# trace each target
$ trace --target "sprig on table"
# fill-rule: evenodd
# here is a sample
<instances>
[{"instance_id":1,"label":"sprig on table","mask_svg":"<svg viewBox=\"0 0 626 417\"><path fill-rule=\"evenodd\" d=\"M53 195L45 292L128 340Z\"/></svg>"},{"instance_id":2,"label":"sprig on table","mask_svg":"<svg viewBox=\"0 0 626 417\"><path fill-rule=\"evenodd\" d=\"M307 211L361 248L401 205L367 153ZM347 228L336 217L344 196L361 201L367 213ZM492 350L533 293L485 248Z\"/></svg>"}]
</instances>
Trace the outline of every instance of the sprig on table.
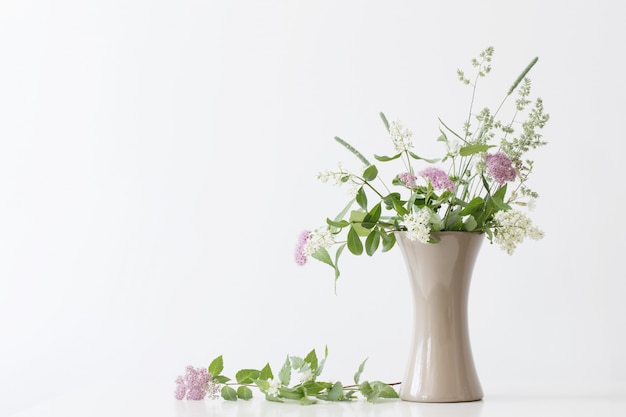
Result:
<instances>
[{"instance_id":1,"label":"sprig on table","mask_svg":"<svg viewBox=\"0 0 626 417\"><path fill-rule=\"evenodd\" d=\"M227 401L246 400L253 398L252 388L258 388L265 396L266 400L277 402L297 401L304 405L315 404L318 400L329 401L348 401L358 398L358 394L370 402L375 402L380 399L399 398L393 386L399 383L388 384L380 381L360 381L367 359L362 362L354 376L354 384L346 385L339 381L319 381L328 355L328 349L325 348L324 356L320 361L314 348L304 357L289 355L276 375L268 363L261 369L244 368L236 372L234 379L224 375L224 364L222 354L214 359L207 368L195 368L189 365L184 376L179 376L176 380L177 387L174 394L177 399L201 400L208 396L214 399L221 397Z\"/></svg>"}]
</instances>

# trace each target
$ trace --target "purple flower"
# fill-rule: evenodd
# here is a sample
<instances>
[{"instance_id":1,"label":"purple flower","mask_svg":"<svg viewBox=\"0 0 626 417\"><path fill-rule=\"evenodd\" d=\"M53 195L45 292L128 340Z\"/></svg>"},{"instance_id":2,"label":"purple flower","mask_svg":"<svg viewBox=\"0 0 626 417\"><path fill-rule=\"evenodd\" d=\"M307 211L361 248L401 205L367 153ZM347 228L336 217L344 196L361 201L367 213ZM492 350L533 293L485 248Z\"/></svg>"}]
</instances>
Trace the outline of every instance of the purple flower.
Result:
<instances>
[{"instance_id":1,"label":"purple flower","mask_svg":"<svg viewBox=\"0 0 626 417\"><path fill-rule=\"evenodd\" d=\"M485 158L487 165L488 172L495 181L501 185L506 182L515 180L516 176L516 173L508 156L502 152L498 152L495 154L487 154Z\"/></svg>"},{"instance_id":2,"label":"purple flower","mask_svg":"<svg viewBox=\"0 0 626 417\"><path fill-rule=\"evenodd\" d=\"M455 190L455 184L451 181L447 175L442 169L434 167L427 167L418 174L428 179L432 185L436 189L446 189L452 192Z\"/></svg>"},{"instance_id":3,"label":"purple flower","mask_svg":"<svg viewBox=\"0 0 626 417\"><path fill-rule=\"evenodd\" d=\"M414 189L417 187L416 180L418 179L413 174L406 172L398 175L398 179L404 183L407 188Z\"/></svg>"},{"instance_id":4,"label":"purple flower","mask_svg":"<svg viewBox=\"0 0 626 417\"><path fill-rule=\"evenodd\" d=\"M295 254L295 260L298 265L305 265L307 261L307 257L304 249L310 235L311 231L306 230L301 233L298 240L296 247Z\"/></svg>"},{"instance_id":5,"label":"purple flower","mask_svg":"<svg viewBox=\"0 0 626 417\"><path fill-rule=\"evenodd\" d=\"M189 400L203 400L207 393L207 389L212 378L212 375L208 372L206 368L195 368L191 366L187 366L185 376L179 376L176 380L177 387L174 393L176 399L181 400L185 397Z\"/></svg>"}]
</instances>

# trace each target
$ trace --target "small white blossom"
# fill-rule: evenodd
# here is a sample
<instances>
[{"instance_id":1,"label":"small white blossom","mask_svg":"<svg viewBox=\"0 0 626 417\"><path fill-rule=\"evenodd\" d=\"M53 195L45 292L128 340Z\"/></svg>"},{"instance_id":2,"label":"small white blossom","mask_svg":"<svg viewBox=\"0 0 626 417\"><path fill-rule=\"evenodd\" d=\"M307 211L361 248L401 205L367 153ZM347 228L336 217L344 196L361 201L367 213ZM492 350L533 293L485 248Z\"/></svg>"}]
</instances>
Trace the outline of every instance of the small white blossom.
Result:
<instances>
[{"instance_id":1,"label":"small white blossom","mask_svg":"<svg viewBox=\"0 0 626 417\"><path fill-rule=\"evenodd\" d=\"M323 183L327 183L332 181L334 186L341 186L345 185L348 186L348 193L351 197L355 196L359 188L363 185L363 181L361 180L362 174L367 167L362 167L360 173L352 173L344 169L340 162L336 171L327 170L317 173L317 179Z\"/></svg>"},{"instance_id":2,"label":"small white blossom","mask_svg":"<svg viewBox=\"0 0 626 417\"><path fill-rule=\"evenodd\" d=\"M312 231L309 236L307 241L303 248L304 252L307 256L311 255L321 248L330 248L335 242L334 236L328 228L319 228Z\"/></svg>"},{"instance_id":3,"label":"small white blossom","mask_svg":"<svg viewBox=\"0 0 626 417\"><path fill-rule=\"evenodd\" d=\"M517 210L498 211L493 217L496 223L495 232L495 240L506 253L512 255L518 244L522 243L526 237L536 240L542 239L545 233L533 225L531 219L523 213Z\"/></svg>"},{"instance_id":4,"label":"small white blossom","mask_svg":"<svg viewBox=\"0 0 626 417\"><path fill-rule=\"evenodd\" d=\"M279 396L280 392L279 390L282 384L279 378L276 377L269 381L270 386L268 390L267 391L267 395L275 397Z\"/></svg>"},{"instance_id":5,"label":"small white blossom","mask_svg":"<svg viewBox=\"0 0 626 417\"><path fill-rule=\"evenodd\" d=\"M330 181L334 181L334 185L340 185L344 183L343 178L347 176L351 176L351 174L343 169L343 165L339 161L337 171L326 170L317 174L317 179L324 183L326 183Z\"/></svg>"},{"instance_id":6,"label":"small white blossom","mask_svg":"<svg viewBox=\"0 0 626 417\"><path fill-rule=\"evenodd\" d=\"M389 131L391 139L397 152L407 151L413 147L412 140L412 132L403 126L400 121L392 121L389 127Z\"/></svg>"},{"instance_id":7,"label":"small white blossom","mask_svg":"<svg viewBox=\"0 0 626 417\"><path fill-rule=\"evenodd\" d=\"M451 139L451 140L446 141L447 148L448 150L448 154L454 156L458 155L461 147L461 142L455 139Z\"/></svg>"},{"instance_id":8,"label":"small white blossom","mask_svg":"<svg viewBox=\"0 0 626 417\"><path fill-rule=\"evenodd\" d=\"M310 368L306 368L299 371L299 377L300 383L305 383L313 380L313 376L314 376L312 371Z\"/></svg>"},{"instance_id":9,"label":"small white blossom","mask_svg":"<svg viewBox=\"0 0 626 417\"><path fill-rule=\"evenodd\" d=\"M412 212L404 216L404 224L408 232L407 236L412 240L417 240L424 243L428 243L430 238L430 223L431 213L428 208L425 207L415 212Z\"/></svg>"}]
</instances>

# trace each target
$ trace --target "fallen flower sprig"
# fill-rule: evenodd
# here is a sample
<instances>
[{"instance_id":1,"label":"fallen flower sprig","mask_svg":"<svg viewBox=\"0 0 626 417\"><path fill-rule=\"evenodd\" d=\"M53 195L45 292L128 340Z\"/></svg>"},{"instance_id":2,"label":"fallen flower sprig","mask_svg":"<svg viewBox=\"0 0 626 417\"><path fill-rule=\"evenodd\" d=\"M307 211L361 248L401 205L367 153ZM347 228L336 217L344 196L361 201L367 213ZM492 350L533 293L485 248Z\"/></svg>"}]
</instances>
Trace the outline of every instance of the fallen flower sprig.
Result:
<instances>
[{"instance_id":1,"label":"fallen flower sprig","mask_svg":"<svg viewBox=\"0 0 626 417\"><path fill-rule=\"evenodd\" d=\"M234 380L222 374L224 367L223 359L221 355L214 359L207 368L195 368L188 365L185 375L177 377L175 395L176 399L201 400L207 396L213 399L221 397L227 401L248 400L254 396L251 387L257 387L265 396L266 400L275 402L298 401L304 405L315 404L318 400L331 401L349 401L358 397L357 392L370 403L385 398L399 398L393 386L400 383L389 384L379 381L360 381L367 359L362 362L354 376L354 385L345 385L339 381L331 382L318 381L329 353L326 347L323 359L319 360L314 349L303 358L288 355L278 374L275 376L268 362L262 369L242 369L237 372Z\"/></svg>"}]
</instances>

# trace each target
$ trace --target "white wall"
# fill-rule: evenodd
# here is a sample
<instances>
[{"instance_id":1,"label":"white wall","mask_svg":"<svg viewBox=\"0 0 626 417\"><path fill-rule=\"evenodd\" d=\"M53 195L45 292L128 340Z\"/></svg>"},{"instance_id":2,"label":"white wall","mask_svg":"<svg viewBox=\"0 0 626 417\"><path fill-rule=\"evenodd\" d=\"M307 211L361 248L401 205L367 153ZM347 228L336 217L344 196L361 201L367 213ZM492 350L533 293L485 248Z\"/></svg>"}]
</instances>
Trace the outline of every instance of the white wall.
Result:
<instances>
[{"instance_id":1,"label":"white wall","mask_svg":"<svg viewBox=\"0 0 626 417\"><path fill-rule=\"evenodd\" d=\"M343 206L343 192L315 180L317 171L355 161L331 140L337 134L371 155L386 146L378 111L403 120L426 147L437 137L437 115L459 124L469 96L454 74L487 45L495 46L494 68L482 96L494 103L533 56L541 57L530 77L552 118L544 133L550 145L537 153L533 187L542 195L533 217L548 234L542 242L525 244L512 258L487 244L476 268L471 296L471 337L480 378L487 393L511 383L538 385L572 383L584 389L626 380L626 328L623 206L625 198L622 164L625 101L623 4L612 1L347 1L57 0L0 0L0 415L6 415L89 383L105 380L151 380L169 387L187 364L203 365L223 353L228 371L283 362L284 356L329 346L328 378L349 381L361 360L370 357L364 376L391 381L401 379L410 334L408 284L399 250L369 259L345 258L337 295L333 294L331 270L318 262L299 268L292 260L298 232L317 226Z\"/></svg>"}]
</instances>

